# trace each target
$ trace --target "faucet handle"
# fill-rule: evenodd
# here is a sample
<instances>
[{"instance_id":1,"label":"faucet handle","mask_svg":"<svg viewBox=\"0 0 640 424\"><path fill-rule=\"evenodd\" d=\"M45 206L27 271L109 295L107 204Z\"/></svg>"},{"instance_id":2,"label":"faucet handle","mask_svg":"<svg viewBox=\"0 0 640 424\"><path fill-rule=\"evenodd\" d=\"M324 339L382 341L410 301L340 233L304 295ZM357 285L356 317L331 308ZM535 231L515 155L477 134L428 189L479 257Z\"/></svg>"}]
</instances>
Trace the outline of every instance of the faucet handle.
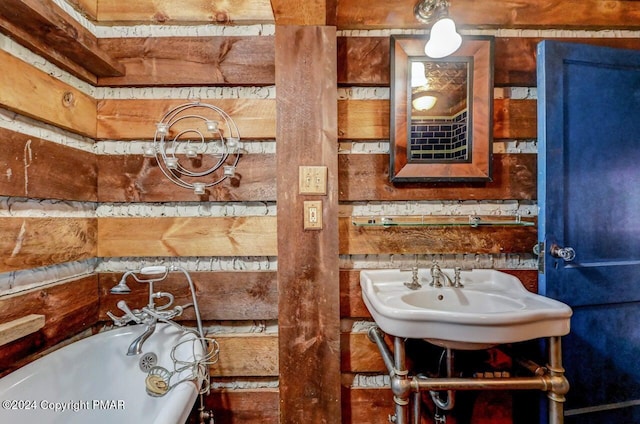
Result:
<instances>
[{"instance_id":1,"label":"faucet handle","mask_svg":"<svg viewBox=\"0 0 640 424\"><path fill-rule=\"evenodd\" d=\"M142 322L141 318L138 316L140 312L138 310L138 315L132 311L130 309L124 300L121 300L117 302L116 306L126 314L121 319L128 318L128 321L133 321L139 324L140 323Z\"/></svg>"},{"instance_id":2,"label":"faucet handle","mask_svg":"<svg viewBox=\"0 0 640 424\"><path fill-rule=\"evenodd\" d=\"M454 268L454 280L453 287L459 288L463 288L464 286L461 282L461 277L460 275L461 271L461 267L458 266Z\"/></svg>"},{"instance_id":3,"label":"faucet handle","mask_svg":"<svg viewBox=\"0 0 640 424\"><path fill-rule=\"evenodd\" d=\"M109 311L107 311L107 314L117 327L125 326L130 320L129 320L125 314L123 317L118 317Z\"/></svg>"}]
</instances>

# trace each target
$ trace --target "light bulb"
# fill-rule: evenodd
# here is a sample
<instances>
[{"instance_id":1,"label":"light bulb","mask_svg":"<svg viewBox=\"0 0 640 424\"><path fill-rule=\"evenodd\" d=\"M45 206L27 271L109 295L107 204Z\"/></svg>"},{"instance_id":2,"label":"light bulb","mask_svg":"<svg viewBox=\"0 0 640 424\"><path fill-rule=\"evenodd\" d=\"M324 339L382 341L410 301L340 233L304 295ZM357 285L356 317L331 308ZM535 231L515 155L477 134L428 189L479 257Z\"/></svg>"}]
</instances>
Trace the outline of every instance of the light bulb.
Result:
<instances>
[{"instance_id":1,"label":"light bulb","mask_svg":"<svg viewBox=\"0 0 640 424\"><path fill-rule=\"evenodd\" d=\"M429 41L425 44L425 54L432 58L440 58L448 56L452 54L461 46L462 38L456 31L456 27L454 21L449 18L443 18L435 23L431 29Z\"/></svg>"},{"instance_id":2,"label":"light bulb","mask_svg":"<svg viewBox=\"0 0 640 424\"><path fill-rule=\"evenodd\" d=\"M423 62L412 62L411 77L411 87L413 88L417 87L426 86L428 82L425 73L425 66Z\"/></svg>"},{"instance_id":3,"label":"light bulb","mask_svg":"<svg viewBox=\"0 0 640 424\"><path fill-rule=\"evenodd\" d=\"M235 174L235 166L227 165L226 164L223 168L224 170L223 174L227 177L233 177Z\"/></svg>"}]
</instances>

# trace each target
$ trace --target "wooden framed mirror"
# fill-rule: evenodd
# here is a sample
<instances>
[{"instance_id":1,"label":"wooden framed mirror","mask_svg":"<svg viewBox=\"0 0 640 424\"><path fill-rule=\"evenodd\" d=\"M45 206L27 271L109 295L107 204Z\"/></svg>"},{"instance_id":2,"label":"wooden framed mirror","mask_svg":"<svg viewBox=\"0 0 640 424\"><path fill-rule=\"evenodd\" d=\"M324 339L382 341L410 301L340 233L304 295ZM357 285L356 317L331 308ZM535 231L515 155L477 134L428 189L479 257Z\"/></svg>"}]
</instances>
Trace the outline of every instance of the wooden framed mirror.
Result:
<instances>
[{"instance_id":1,"label":"wooden framed mirror","mask_svg":"<svg viewBox=\"0 0 640 424\"><path fill-rule=\"evenodd\" d=\"M452 55L441 59L431 59L424 54L425 38L421 36L392 35L391 44L390 180L395 183L412 182L491 181L493 125L493 70L494 38L490 36L464 36L461 47Z\"/></svg>"}]
</instances>

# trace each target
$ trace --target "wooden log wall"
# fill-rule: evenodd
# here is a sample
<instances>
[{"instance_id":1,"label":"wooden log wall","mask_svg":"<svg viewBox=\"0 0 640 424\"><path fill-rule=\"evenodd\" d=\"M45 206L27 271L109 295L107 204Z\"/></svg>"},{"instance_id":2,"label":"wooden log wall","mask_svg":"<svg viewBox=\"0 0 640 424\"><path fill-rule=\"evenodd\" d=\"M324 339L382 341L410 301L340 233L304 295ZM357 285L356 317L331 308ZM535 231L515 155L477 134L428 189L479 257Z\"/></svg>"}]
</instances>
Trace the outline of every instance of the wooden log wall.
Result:
<instances>
[{"instance_id":1,"label":"wooden log wall","mask_svg":"<svg viewBox=\"0 0 640 424\"><path fill-rule=\"evenodd\" d=\"M94 257L108 259L129 256L155 260L206 257L283 256L288 242L278 241L279 227L275 216L203 217L104 216L87 218L51 217L16 217L0 216L3 235L1 272L42 267ZM224 183L202 196L167 186L153 161L136 154L96 155L10 130L0 129L0 191L0 195L101 204L134 204L210 202L271 203L278 199L278 154L244 155L238 169L241 179ZM5 16L3 32L21 35L22 42L77 77L98 87L268 86L276 83L275 36L246 36L111 38L94 39L81 28L79 38L62 31L51 49L43 48L43 34ZM295 408L273 384L281 376L280 356L293 334L273 331L216 332L216 326L273 323L296 308L295 292L278 292L278 276L296 272L288 262L279 261L277 271L210 271L193 273L203 314L221 346L220 362L210 369L217 387L205 401L220 423L282 422L282 408ZM169 107L187 100L183 98L160 99L108 98L98 100L1 50L0 107L77 134L109 142L149 140L154 123ZM96 0L72 0L90 19L112 23L309 23L318 25L318 13L332 15L339 29L394 28L417 27L406 3L377 0L340 2L320 9L318 1L288 17L286 10L297 2L241 1L219 10L206 1L194 0L175 8L175 2ZM331 209L360 202L481 201L536 201L536 155L528 153L495 153L492 183L409 184L396 187L388 182L388 154L337 154L337 167L329 176L338 193L328 204ZM15 341L0 351L0 369L10 369L38 352L107 319L119 298L107 292L123 273L107 272L0 298L0 322L37 312L45 314L46 326L34 335ZM340 256L367 255L479 253L501 255L528 253L536 240L535 228L504 229L464 228L364 229L354 227L346 216L324 223L337 229ZM377 351L364 332L352 330L352 322L371 319L359 295L358 268L344 267L328 284L339 284L340 334L327 335L340 340L338 358L341 375L341 422L378 422L394 411L389 388L354 384L360 375L375 376L386 372ZM611 1L605 11L593 0L577 6L558 2L548 9L535 0L521 0L514 13L497 0L486 2L460 0L452 3L451 14L465 27L509 28L584 27L584 22L603 28L634 29L640 8L625 1ZM337 36L336 45L337 76L326 84L348 87L389 87L389 37ZM337 101L337 139L343 142L363 142L389 139L389 101L384 99L347 99ZM505 37L496 39L495 85L505 87L535 87L535 46L540 37ZM224 98L215 101L237 121L246 142L277 139L277 99ZM493 125L495 142L536 138L536 99L495 99ZM640 49L638 38L571 38L572 41ZM70 21L55 7L40 13L37 4L24 12L61 26ZM530 290L536 290L536 270L512 270ZM502 420L509 423L508 396L496 399ZM180 277L171 276L166 289L182 293ZM132 303L145 297L139 286L129 298ZM243 389L224 388L235 381L250 381ZM305 389L288 377L289 393ZM488 410L473 417L478 423L497 410ZM11 0L18 7L34 3ZM289 300L294 307L278 307Z\"/></svg>"},{"instance_id":2,"label":"wooden log wall","mask_svg":"<svg viewBox=\"0 0 640 424\"><path fill-rule=\"evenodd\" d=\"M0 272L4 277L15 271L28 272L35 269L45 269L66 263L90 260L97 256L97 219L85 213L76 213L74 204L90 205L80 208L92 210L97 199L97 157L88 150L83 150L35 136L42 131L38 129L27 133L3 127L0 131L0 196L4 198L28 199L16 202L4 201L0 220ZM0 373L14 369L44 351L83 331L91 329L98 319L97 275L88 275L67 281L49 284L26 291L20 291L0 297L0 322L7 322L32 314L45 315L45 326L38 331L0 347ZM95 137L96 115L96 101L75 87L59 80L1 49L2 71L0 75L0 108L13 112L3 114L3 124L12 121L19 114L33 119L34 127L52 125L75 133L81 136ZM68 204L64 213L49 214L46 202ZM0 9L2 17L10 5L7 1ZM28 211L30 202L37 206L34 212ZM29 126L23 122L15 128ZM3 28L7 28L7 22L3 20Z\"/></svg>"}]
</instances>

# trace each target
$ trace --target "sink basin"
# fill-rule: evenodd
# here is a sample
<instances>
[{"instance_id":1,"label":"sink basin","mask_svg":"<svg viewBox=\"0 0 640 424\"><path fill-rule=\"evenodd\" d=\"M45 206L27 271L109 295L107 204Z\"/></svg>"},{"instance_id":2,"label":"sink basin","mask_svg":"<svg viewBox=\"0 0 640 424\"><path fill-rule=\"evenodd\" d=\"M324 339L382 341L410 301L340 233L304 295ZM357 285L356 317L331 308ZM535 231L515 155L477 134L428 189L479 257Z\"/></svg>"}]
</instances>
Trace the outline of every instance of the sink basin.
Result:
<instances>
[{"instance_id":1,"label":"sink basin","mask_svg":"<svg viewBox=\"0 0 640 424\"><path fill-rule=\"evenodd\" d=\"M360 277L363 299L373 318L382 331L393 336L424 339L439 346L463 350L485 349L495 345L569 334L572 309L563 303L527 291L517 277L494 270L474 270L461 272L462 288L446 287L436 288L429 285L431 278L430 269L418 269L418 279L422 287L416 290L406 287L404 283L412 280L412 271L386 270L361 270ZM444 273L452 277L455 271L443 268Z\"/></svg>"}]
</instances>

